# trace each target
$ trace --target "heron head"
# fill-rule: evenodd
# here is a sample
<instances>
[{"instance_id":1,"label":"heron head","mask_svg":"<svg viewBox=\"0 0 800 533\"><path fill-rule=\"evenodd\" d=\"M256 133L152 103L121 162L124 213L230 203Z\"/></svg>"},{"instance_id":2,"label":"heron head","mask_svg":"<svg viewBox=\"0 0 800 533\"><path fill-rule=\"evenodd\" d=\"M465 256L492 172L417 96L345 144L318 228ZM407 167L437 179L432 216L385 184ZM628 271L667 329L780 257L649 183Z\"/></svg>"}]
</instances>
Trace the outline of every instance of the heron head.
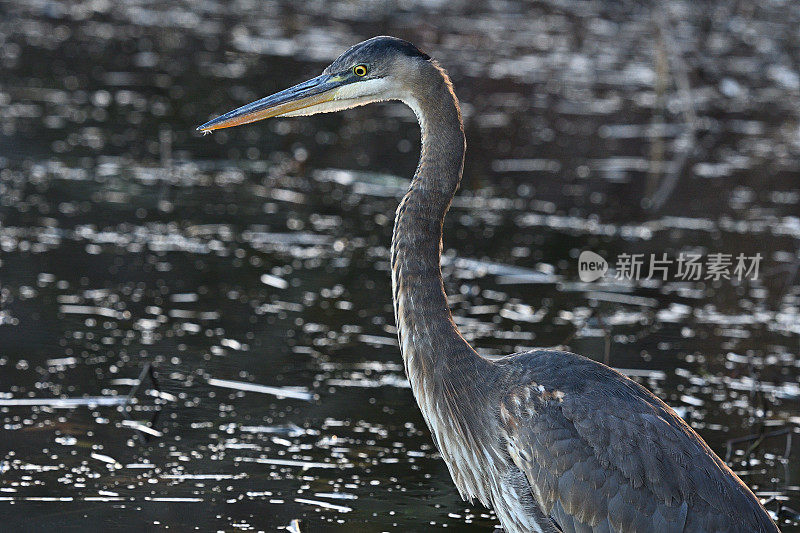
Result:
<instances>
[{"instance_id":1,"label":"heron head","mask_svg":"<svg viewBox=\"0 0 800 533\"><path fill-rule=\"evenodd\" d=\"M281 116L304 116L337 111L384 100L409 100L421 69L430 67L430 57L408 42L394 37L382 36L369 39L350 48L325 69L319 76L231 111L198 127L199 131L206 132L253 122L267 118Z\"/></svg>"}]
</instances>

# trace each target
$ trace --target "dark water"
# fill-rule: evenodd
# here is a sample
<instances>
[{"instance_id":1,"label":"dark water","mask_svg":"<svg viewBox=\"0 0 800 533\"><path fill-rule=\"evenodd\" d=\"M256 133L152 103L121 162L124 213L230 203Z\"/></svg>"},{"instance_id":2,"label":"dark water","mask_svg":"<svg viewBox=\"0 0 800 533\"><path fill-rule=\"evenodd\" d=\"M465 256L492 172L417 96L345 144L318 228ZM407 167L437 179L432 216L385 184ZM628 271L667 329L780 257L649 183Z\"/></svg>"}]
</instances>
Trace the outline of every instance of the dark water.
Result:
<instances>
[{"instance_id":1,"label":"dark water","mask_svg":"<svg viewBox=\"0 0 800 533\"><path fill-rule=\"evenodd\" d=\"M311 76L351 44L383 32L413 40L447 65L463 103L469 144L463 187L446 222L444 272L457 324L482 354L508 353L536 346L563 346L625 370L676 408L723 457L728 439L763 433L773 437L733 445L730 464L782 520L783 531L799 531L800 447L786 440L800 421L800 210L800 74L800 8L793 2L735 3L672 2L656 10L612 2L254 2L42 1L0 3L0 516L4 529L83 531L94 526L124 530L275 530L299 518L302 531L489 531L497 523L490 511L460 501L404 380L391 313L388 248L393 211L417 162L418 129L411 112L398 104L371 106L332 116L275 120L203 137L192 130L210 117ZM577 255L591 249L613 262L621 253L762 255L758 280L579 282ZM155 369L158 388L147 374L126 403L148 362Z\"/></svg>"}]
</instances>

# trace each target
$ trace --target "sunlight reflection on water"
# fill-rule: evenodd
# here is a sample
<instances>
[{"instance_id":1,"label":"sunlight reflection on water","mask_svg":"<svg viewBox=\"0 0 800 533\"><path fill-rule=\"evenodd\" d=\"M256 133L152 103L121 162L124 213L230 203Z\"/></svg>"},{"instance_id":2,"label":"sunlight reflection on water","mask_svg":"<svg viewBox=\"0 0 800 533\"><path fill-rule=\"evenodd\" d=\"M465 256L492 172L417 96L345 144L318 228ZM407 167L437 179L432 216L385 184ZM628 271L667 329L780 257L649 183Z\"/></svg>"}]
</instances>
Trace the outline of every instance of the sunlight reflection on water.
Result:
<instances>
[{"instance_id":1,"label":"sunlight reflection on water","mask_svg":"<svg viewBox=\"0 0 800 533\"><path fill-rule=\"evenodd\" d=\"M764 431L769 437L749 456L747 441L731 445L731 465L770 505L800 509L798 446L786 451L786 430L800 423L800 306L798 184L800 133L792 120L800 106L792 34L800 21L796 5L777 3L752 10L671 2L658 14L608 3L512 2L487 7L424 1L392 11L378 3L250 4L46 1L33 4L5 2L6 17L0 23L0 415L7 452L0 454L0 514L11 527L78 529L89 518L122 531L149 528L352 530L384 530L444 527L486 532L497 522L489 511L461 502L413 401L399 357L390 297L389 246L393 212L417 163L418 131L412 112L396 105L373 106L336 116L274 121L204 137L193 131L205 119L312 75L349 46L377 31L405 37L434 53L450 70L463 103L469 144L464 182L445 225L443 269L454 318L467 339L487 356L561 344L619 368L664 398L724 457L728 440ZM579 282L576 257L588 248L610 259L624 253L762 253L763 275L755 282ZM157 379L141 372L151 362Z\"/></svg>"}]
</instances>

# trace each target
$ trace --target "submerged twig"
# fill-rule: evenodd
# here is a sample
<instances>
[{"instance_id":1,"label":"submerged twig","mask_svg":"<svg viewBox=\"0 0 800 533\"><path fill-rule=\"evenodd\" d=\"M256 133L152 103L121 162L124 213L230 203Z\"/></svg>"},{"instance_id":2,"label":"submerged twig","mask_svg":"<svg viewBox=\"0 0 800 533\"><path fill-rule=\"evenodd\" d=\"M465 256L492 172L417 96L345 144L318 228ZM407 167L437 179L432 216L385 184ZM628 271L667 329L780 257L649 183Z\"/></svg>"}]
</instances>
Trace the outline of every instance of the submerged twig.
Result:
<instances>
[{"instance_id":1,"label":"submerged twig","mask_svg":"<svg viewBox=\"0 0 800 533\"><path fill-rule=\"evenodd\" d=\"M126 418L122 423L123 426L134 429L138 438L143 442L149 441L151 437L162 437L164 433L153 428L157 421L160 414L160 408L156 408L147 426L132 419L127 408L121 411ZM148 361L143 368L136 382L132 387L127 396L124 406L128 406L134 399L146 377L149 377L154 389L160 393L161 389L153 365Z\"/></svg>"},{"instance_id":2,"label":"submerged twig","mask_svg":"<svg viewBox=\"0 0 800 533\"><path fill-rule=\"evenodd\" d=\"M237 390L270 394L279 397L290 398L311 401L315 396L311 393L284 387L275 387L251 383L228 380L210 378L206 381L209 385Z\"/></svg>"},{"instance_id":3,"label":"submerged twig","mask_svg":"<svg viewBox=\"0 0 800 533\"><path fill-rule=\"evenodd\" d=\"M725 463L731 462L734 449L734 445L752 442L752 444L747 448L746 453L748 457L766 440L775 437L786 435L786 443L784 451L784 458L788 458L790 454L792 445L792 435L800 430L795 427L788 426L780 429L768 432L763 431L758 433L732 439L729 439L726 444L726 450Z\"/></svg>"},{"instance_id":4,"label":"submerged twig","mask_svg":"<svg viewBox=\"0 0 800 533\"><path fill-rule=\"evenodd\" d=\"M696 144L697 120L696 111L692 102L691 87L687 66L681 53L672 37L670 29L670 22L663 8L654 11L659 38L658 42L664 44L675 78L683 117L686 124L686 129L675 143L681 149L671 164L666 175L657 189L646 201L646 207L652 211L657 211L663 206L671 195L678 183L681 173L694 149Z\"/></svg>"},{"instance_id":5,"label":"submerged twig","mask_svg":"<svg viewBox=\"0 0 800 533\"><path fill-rule=\"evenodd\" d=\"M83 406L111 406L126 405L132 402L128 397L120 396L89 396L91 397L69 398L6 398L0 399L0 407L35 406L39 406L57 408L73 408Z\"/></svg>"}]
</instances>

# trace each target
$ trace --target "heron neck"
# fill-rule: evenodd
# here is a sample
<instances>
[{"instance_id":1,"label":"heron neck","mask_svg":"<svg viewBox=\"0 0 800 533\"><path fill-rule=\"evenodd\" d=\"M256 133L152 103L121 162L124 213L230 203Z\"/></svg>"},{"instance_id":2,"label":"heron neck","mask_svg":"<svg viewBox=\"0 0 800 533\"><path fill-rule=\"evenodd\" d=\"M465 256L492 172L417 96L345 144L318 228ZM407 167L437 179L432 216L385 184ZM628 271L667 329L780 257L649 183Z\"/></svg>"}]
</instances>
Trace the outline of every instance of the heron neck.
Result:
<instances>
[{"instance_id":1,"label":"heron neck","mask_svg":"<svg viewBox=\"0 0 800 533\"><path fill-rule=\"evenodd\" d=\"M458 103L444 72L440 83L426 84L408 103L414 110L420 122L422 143L420 161L409 189L398 207L392 241L392 272L394 307L399 339L407 374L417 397L425 390L422 379L448 376L448 383L453 383L453 375L467 381L484 361L461 336L452 318L443 284L440 266L443 220L461 180L465 149L465 137Z\"/></svg>"}]
</instances>

